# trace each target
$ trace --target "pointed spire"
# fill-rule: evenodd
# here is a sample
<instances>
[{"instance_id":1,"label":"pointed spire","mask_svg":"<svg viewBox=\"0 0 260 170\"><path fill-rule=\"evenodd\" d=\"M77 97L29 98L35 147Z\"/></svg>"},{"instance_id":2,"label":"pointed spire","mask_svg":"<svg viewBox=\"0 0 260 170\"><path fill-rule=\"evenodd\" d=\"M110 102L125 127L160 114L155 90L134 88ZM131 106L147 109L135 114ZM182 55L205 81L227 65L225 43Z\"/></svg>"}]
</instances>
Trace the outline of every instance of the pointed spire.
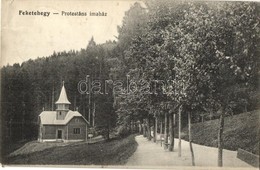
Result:
<instances>
[{"instance_id":1,"label":"pointed spire","mask_svg":"<svg viewBox=\"0 0 260 170\"><path fill-rule=\"evenodd\" d=\"M64 85L64 81L63 80L63 84L60 94L58 101L54 104L71 104L68 100L66 92Z\"/></svg>"}]
</instances>

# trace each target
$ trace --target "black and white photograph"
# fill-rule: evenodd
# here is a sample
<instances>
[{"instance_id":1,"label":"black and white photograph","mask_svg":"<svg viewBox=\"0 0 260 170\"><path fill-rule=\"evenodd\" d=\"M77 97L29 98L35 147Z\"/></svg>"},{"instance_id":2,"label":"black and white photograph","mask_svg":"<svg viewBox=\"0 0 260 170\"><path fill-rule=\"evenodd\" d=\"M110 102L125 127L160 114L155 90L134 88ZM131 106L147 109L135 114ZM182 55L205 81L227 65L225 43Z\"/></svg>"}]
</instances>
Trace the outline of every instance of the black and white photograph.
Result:
<instances>
[{"instance_id":1,"label":"black and white photograph","mask_svg":"<svg viewBox=\"0 0 260 170\"><path fill-rule=\"evenodd\" d=\"M141 169L259 169L260 109L260 92L259 88L260 68L260 1L215 1L129 0L1 0L1 27L0 94L1 130L0 163L3 168L14 167L53 167L94 169L92 168Z\"/></svg>"}]
</instances>

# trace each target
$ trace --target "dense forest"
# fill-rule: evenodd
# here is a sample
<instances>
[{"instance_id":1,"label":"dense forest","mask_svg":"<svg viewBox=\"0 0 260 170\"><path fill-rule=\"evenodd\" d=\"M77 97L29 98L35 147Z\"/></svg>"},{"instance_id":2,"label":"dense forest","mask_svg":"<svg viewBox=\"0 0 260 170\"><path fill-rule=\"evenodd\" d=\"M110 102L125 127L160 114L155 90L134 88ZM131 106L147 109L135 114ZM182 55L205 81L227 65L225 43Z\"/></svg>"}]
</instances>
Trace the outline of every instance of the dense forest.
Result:
<instances>
[{"instance_id":1,"label":"dense forest","mask_svg":"<svg viewBox=\"0 0 260 170\"><path fill-rule=\"evenodd\" d=\"M156 127L159 121L166 131L172 138L174 134L173 116L180 113L183 126L187 124L188 116L192 122L196 122L213 119L220 119L220 127L224 127L224 117L248 111L258 109L260 96L258 89L259 67L259 4L251 2L198 2L144 1L145 7L136 2L126 13L121 26L118 26L118 34L117 41L108 41L102 44L96 44L94 38L90 40L85 49L60 52L55 52L49 56L27 61L20 64L8 65L1 68L1 107L3 139L7 142L36 139L38 131L37 124L38 116L42 110L54 110L61 86L64 80L72 110L78 109L88 120L89 113L95 112L95 117L91 113L90 118L91 122L95 119L95 129L101 133L114 130L123 135L131 132L137 123L141 124L143 131L148 131L147 135L150 135L150 127ZM81 80L85 80L88 74L91 80L111 80L115 82L119 80L126 82L129 78L130 87L125 84L114 86L109 86L110 94L91 94L91 102L89 103L87 94L80 94L78 90L78 84Z\"/></svg>"}]
</instances>

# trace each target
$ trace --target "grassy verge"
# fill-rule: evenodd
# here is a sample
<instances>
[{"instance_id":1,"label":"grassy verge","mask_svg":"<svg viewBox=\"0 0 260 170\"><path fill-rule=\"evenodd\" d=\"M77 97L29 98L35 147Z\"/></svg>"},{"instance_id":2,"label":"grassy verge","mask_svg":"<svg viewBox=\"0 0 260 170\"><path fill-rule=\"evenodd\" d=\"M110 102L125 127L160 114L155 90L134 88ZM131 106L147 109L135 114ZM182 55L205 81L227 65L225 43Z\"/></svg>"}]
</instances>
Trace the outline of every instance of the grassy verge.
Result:
<instances>
[{"instance_id":1,"label":"grassy verge","mask_svg":"<svg viewBox=\"0 0 260 170\"><path fill-rule=\"evenodd\" d=\"M126 163L128 159L135 151L137 147L137 143L134 139L135 135L131 135L127 137L122 139L114 139L108 142L103 142L92 144L88 144L84 143L77 145L59 146L54 148L50 148L45 150L27 154L14 156L6 158L4 164L25 164L42 165L46 164L47 165L103 165L122 165Z\"/></svg>"},{"instance_id":2,"label":"grassy verge","mask_svg":"<svg viewBox=\"0 0 260 170\"><path fill-rule=\"evenodd\" d=\"M5 147L1 148L2 150L2 156L4 157L15 151L23 146L27 143L31 141L27 140L24 140L22 141L16 142L12 142L6 141L2 143L2 147L3 146Z\"/></svg>"},{"instance_id":3,"label":"grassy verge","mask_svg":"<svg viewBox=\"0 0 260 170\"><path fill-rule=\"evenodd\" d=\"M259 128L259 124L260 110L256 110L258 111L254 111L228 117L225 118L224 133L224 148L231 150L236 150L240 148L259 155L259 141L260 137ZM193 142L199 144L209 146L217 147L218 120L210 120L212 121L207 121L203 123L192 124L192 134ZM188 140L188 133L187 128L183 128L184 135L183 139Z\"/></svg>"}]
</instances>

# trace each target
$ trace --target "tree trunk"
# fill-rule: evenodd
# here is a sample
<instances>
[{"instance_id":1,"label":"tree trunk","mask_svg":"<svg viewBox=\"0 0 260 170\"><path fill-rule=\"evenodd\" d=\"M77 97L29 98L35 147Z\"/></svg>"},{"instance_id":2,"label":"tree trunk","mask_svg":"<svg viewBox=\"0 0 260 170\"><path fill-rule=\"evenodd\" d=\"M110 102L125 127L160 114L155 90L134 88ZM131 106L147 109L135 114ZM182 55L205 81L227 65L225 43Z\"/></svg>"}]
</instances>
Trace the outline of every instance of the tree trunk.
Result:
<instances>
[{"instance_id":1,"label":"tree trunk","mask_svg":"<svg viewBox=\"0 0 260 170\"><path fill-rule=\"evenodd\" d=\"M146 121L147 120L143 119L142 124L143 133L143 137L146 137L146 130L147 132L146 127Z\"/></svg>"},{"instance_id":2,"label":"tree trunk","mask_svg":"<svg viewBox=\"0 0 260 170\"><path fill-rule=\"evenodd\" d=\"M169 136L170 134L169 148L168 147L169 151L173 151L174 145L174 128L173 117L173 113L170 113L169 116Z\"/></svg>"},{"instance_id":3,"label":"tree trunk","mask_svg":"<svg viewBox=\"0 0 260 170\"><path fill-rule=\"evenodd\" d=\"M153 140L156 144L157 138L156 140L157 130L157 118L155 118L157 117L153 118L154 123L153 130Z\"/></svg>"},{"instance_id":4,"label":"tree trunk","mask_svg":"<svg viewBox=\"0 0 260 170\"><path fill-rule=\"evenodd\" d=\"M223 166L223 138L224 122L224 113L222 109L222 112L220 116L219 122L219 126L218 139L218 166L221 167Z\"/></svg>"},{"instance_id":5,"label":"tree trunk","mask_svg":"<svg viewBox=\"0 0 260 170\"><path fill-rule=\"evenodd\" d=\"M162 135L163 125L163 121L161 117L160 119L160 138L161 148L162 146Z\"/></svg>"},{"instance_id":6,"label":"tree trunk","mask_svg":"<svg viewBox=\"0 0 260 170\"><path fill-rule=\"evenodd\" d=\"M244 108L245 111L243 112L247 112L247 105L245 105L245 110ZM233 112L232 113L233 115Z\"/></svg>"},{"instance_id":7,"label":"tree trunk","mask_svg":"<svg viewBox=\"0 0 260 170\"><path fill-rule=\"evenodd\" d=\"M188 121L189 135L189 142L191 154L192 162L192 166L195 166L195 161L193 149L192 145L192 141L191 126L191 114L189 111L188 116Z\"/></svg>"},{"instance_id":8,"label":"tree trunk","mask_svg":"<svg viewBox=\"0 0 260 170\"><path fill-rule=\"evenodd\" d=\"M132 119L130 122L130 126L131 134L133 134L134 130L134 125Z\"/></svg>"},{"instance_id":9,"label":"tree trunk","mask_svg":"<svg viewBox=\"0 0 260 170\"><path fill-rule=\"evenodd\" d=\"M24 130L25 128L24 128L25 121L24 121L24 116L23 116L23 118L22 118L22 126L21 126L21 137L22 137L22 141L24 139L24 136L25 136L24 133L25 130ZM23 114L24 115L24 114Z\"/></svg>"},{"instance_id":10,"label":"tree trunk","mask_svg":"<svg viewBox=\"0 0 260 170\"><path fill-rule=\"evenodd\" d=\"M173 114L173 123L175 129L176 126L176 114Z\"/></svg>"},{"instance_id":11,"label":"tree trunk","mask_svg":"<svg viewBox=\"0 0 260 170\"><path fill-rule=\"evenodd\" d=\"M179 138L178 151L178 156L181 157L181 116L182 108L181 107L183 106L180 106L179 111L179 123L178 121L179 126L178 131L179 129L179 135L178 133Z\"/></svg>"},{"instance_id":12,"label":"tree trunk","mask_svg":"<svg viewBox=\"0 0 260 170\"><path fill-rule=\"evenodd\" d=\"M139 125L139 134L142 134L143 133L143 129L141 121L138 125Z\"/></svg>"},{"instance_id":13,"label":"tree trunk","mask_svg":"<svg viewBox=\"0 0 260 170\"><path fill-rule=\"evenodd\" d=\"M106 139L109 140L110 140L109 133L110 135L110 122L107 127Z\"/></svg>"},{"instance_id":14,"label":"tree trunk","mask_svg":"<svg viewBox=\"0 0 260 170\"><path fill-rule=\"evenodd\" d=\"M146 132L147 132L145 123L142 124L143 128L143 137L147 137Z\"/></svg>"},{"instance_id":15,"label":"tree trunk","mask_svg":"<svg viewBox=\"0 0 260 170\"><path fill-rule=\"evenodd\" d=\"M9 128L10 132L9 134L11 141L12 139L12 119L11 117L9 124Z\"/></svg>"},{"instance_id":16,"label":"tree trunk","mask_svg":"<svg viewBox=\"0 0 260 170\"><path fill-rule=\"evenodd\" d=\"M150 122L150 118L148 118L147 125L147 134L148 132L147 136L148 140L151 140L151 133Z\"/></svg>"},{"instance_id":17,"label":"tree trunk","mask_svg":"<svg viewBox=\"0 0 260 170\"><path fill-rule=\"evenodd\" d=\"M164 149L168 149L168 115L166 112L165 117L165 126L164 139Z\"/></svg>"}]
</instances>

